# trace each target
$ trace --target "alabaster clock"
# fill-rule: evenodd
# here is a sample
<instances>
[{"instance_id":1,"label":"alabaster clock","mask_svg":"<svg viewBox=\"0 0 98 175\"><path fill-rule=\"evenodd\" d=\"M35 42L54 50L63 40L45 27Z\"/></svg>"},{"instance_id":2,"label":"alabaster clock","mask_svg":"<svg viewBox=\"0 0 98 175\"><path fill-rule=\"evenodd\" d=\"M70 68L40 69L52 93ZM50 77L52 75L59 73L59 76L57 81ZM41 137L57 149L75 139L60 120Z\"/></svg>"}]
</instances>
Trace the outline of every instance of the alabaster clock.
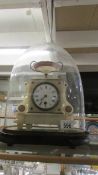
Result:
<instances>
[{"instance_id":1,"label":"alabaster clock","mask_svg":"<svg viewBox=\"0 0 98 175\"><path fill-rule=\"evenodd\" d=\"M32 133L36 130L37 131L47 130L48 131L55 130L61 133L61 131L68 133L82 133L85 131L84 108L84 100L83 96L82 85L79 73L77 68L72 59L70 55L57 46L48 44L38 49L32 49L23 55L20 60L14 67L12 71L10 81L10 85L7 107L6 116L7 116L5 124L6 131L7 130L23 132ZM7 120L9 115L10 110L10 116L13 120ZM11 105L15 107L15 111L11 110Z\"/></svg>"}]
</instances>

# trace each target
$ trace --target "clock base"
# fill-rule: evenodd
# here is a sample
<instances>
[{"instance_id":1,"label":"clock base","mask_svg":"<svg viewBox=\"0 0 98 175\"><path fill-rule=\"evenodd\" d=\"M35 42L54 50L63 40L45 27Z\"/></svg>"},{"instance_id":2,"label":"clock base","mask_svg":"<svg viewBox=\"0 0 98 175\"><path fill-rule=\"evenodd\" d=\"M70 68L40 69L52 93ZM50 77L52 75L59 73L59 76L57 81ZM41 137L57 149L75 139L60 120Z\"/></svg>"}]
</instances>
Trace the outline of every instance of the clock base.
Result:
<instances>
[{"instance_id":1,"label":"clock base","mask_svg":"<svg viewBox=\"0 0 98 175\"><path fill-rule=\"evenodd\" d=\"M87 143L88 137L88 132L79 132L71 133L73 132L67 133L63 131L49 131L35 130L31 131L21 130L10 130L5 128L0 131L0 141L1 141L8 144L8 145L19 144L26 144L43 145L48 145L65 146L69 146L73 147L74 146L78 146Z\"/></svg>"}]
</instances>

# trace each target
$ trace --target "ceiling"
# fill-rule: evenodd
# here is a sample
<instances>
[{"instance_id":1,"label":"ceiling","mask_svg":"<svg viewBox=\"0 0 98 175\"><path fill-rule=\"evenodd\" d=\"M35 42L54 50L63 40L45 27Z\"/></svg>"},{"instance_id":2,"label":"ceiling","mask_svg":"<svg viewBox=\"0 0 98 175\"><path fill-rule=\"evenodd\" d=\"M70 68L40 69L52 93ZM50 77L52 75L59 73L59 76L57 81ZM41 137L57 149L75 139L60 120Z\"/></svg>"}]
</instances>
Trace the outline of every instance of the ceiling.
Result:
<instances>
[{"instance_id":1,"label":"ceiling","mask_svg":"<svg viewBox=\"0 0 98 175\"><path fill-rule=\"evenodd\" d=\"M77 31L94 30L98 30L98 5L84 5L80 6L72 6L62 7L56 8L56 30L59 31Z\"/></svg>"},{"instance_id":2,"label":"ceiling","mask_svg":"<svg viewBox=\"0 0 98 175\"><path fill-rule=\"evenodd\" d=\"M41 10L40 8L19 8L15 9L1 9L0 12L0 33L10 33L15 32L13 33L18 32L42 32L44 29L43 23L42 19Z\"/></svg>"},{"instance_id":3,"label":"ceiling","mask_svg":"<svg viewBox=\"0 0 98 175\"><path fill-rule=\"evenodd\" d=\"M75 59L76 63L80 68L80 70L84 70L89 71L91 70L91 66L93 66L92 70L95 71L98 69L98 0L60 0L54 0L55 8L55 24L54 28L56 32L56 43L67 50L73 57ZM45 28L44 24L47 24L47 28L48 30L47 17L46 12L41 8L41 4L40 0L10 0L6 2L6 0L0 0L0 50L3 48L27 48L41 43L46 42L46 37L44 28ZM4 71L0 72L1 74L8 73L11 69L14 63L21 54L16 55L10 54L5 56L0 53L0 65L4 67ZM97 68L95 69L96 64ZM10 68L6 68L10 66Z\"/></svg>"},{"instance_id":4,"label":"ceiling","mask_svg":"<svg viewBox=\"0 0 98 175\"><path fill-rule=\"evenodd\" d=\"M60 7L56 8L56 31L93 31L98 30L98 5L94 4L96 5L90 5L72 6L68 6ZM87 47L89 46L80 48L77 47L73 48L66 48L69 53L98 53L98 47Z\"/></svg>"}]
</instances>

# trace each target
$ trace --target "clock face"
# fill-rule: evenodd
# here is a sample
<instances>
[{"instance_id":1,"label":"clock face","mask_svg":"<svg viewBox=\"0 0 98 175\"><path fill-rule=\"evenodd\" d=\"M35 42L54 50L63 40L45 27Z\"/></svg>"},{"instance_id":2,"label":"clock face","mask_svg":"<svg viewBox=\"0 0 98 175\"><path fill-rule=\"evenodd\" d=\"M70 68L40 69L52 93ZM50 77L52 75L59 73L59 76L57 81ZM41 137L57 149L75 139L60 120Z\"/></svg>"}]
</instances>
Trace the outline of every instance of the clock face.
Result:
<instances>
[{"instance_id":1,"label":"clock face","mask_svg":"<svg viewBox=\"0 0 98 175\"><path fill-rule=\"evenodd\" d=\"M41 83L34 88L32 96L32 99L35 105L42 110L49 110L55 107L57 104L59 100L59 93L57 88L51 83L44 82L46 83Z\"/></svg>"}]
</instances>

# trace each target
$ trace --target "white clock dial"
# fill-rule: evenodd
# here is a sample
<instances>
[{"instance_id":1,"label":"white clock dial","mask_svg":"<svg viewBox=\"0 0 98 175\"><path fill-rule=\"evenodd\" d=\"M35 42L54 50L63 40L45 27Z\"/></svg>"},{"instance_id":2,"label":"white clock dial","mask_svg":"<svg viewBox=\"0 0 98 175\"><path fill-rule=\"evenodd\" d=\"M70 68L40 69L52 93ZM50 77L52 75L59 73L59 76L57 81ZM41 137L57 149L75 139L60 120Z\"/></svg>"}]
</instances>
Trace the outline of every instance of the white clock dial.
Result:
<instances>
[{"instance_id":1,"label":"white clock dial","mask_svg":"<svg viewBox=\"0 0 98 175\"><path fill-rule=\"evenodd\" d=\"M41 83L35 87L32 95L32 99L35 105L39 108L43 110L47 110L51 109L57 105L59 98L59 94L57 89L53 84L45 82L46 83Z\"/></svg>"}]
</instances>

